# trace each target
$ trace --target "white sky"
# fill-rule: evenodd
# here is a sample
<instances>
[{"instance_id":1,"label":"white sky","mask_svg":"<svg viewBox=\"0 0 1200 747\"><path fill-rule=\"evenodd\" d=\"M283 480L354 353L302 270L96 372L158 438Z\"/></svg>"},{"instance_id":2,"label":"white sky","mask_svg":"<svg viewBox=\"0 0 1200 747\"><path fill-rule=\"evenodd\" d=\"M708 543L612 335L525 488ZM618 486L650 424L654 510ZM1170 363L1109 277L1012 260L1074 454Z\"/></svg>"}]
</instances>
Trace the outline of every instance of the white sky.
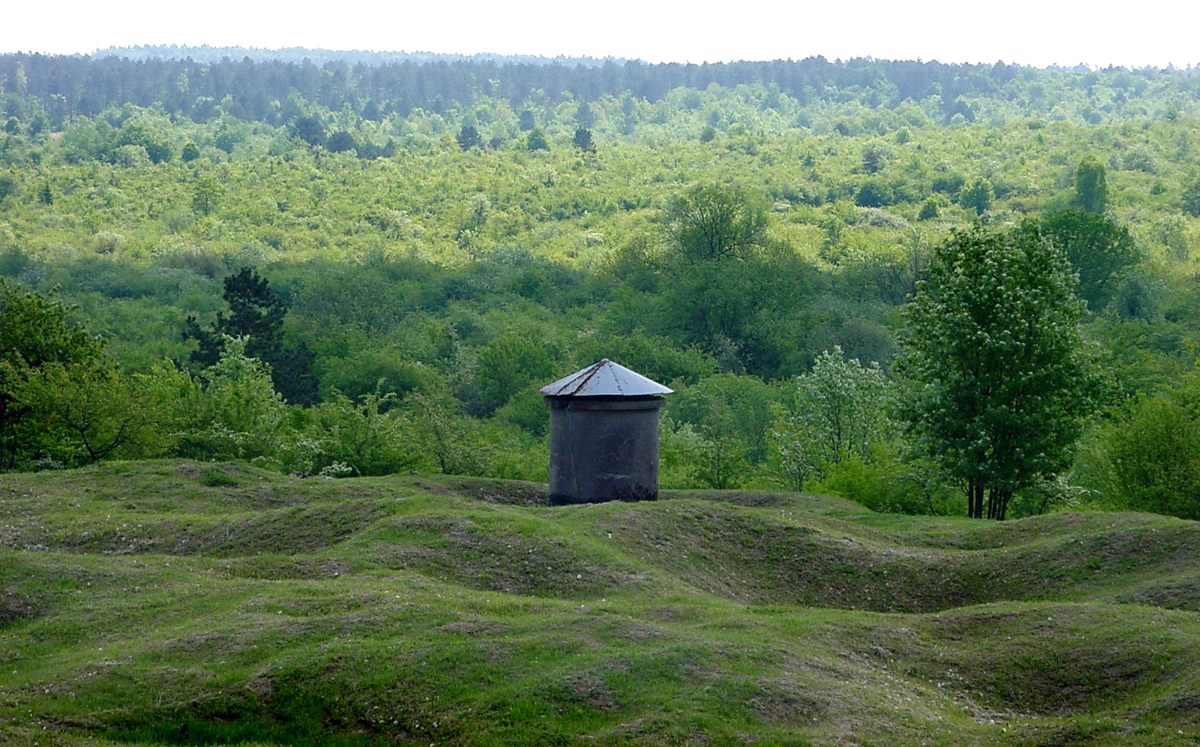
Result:
<instances>
[{"instance_id":1,"label":"white sky","mask_svg":"<svg viewBox=\"0 0 1200 747\"><path fill-rule=\"evenodd\" d=\"M111 46L165 44L261 47L305 46L314 48L624 57L663 61L799 58L820 54L832 59L859 56L963 62L1012 62L1032 64L1156 66L1200 64L1200 0L1144 0L1118 3L1111 0L851 0L768 2L764 0L637 0L446 0L415 2L209 0L185 2L166 0L60 0L47 6L26 0L7 4L0 23L0 52L84 53Z\"/></svg>"}]
</instances>

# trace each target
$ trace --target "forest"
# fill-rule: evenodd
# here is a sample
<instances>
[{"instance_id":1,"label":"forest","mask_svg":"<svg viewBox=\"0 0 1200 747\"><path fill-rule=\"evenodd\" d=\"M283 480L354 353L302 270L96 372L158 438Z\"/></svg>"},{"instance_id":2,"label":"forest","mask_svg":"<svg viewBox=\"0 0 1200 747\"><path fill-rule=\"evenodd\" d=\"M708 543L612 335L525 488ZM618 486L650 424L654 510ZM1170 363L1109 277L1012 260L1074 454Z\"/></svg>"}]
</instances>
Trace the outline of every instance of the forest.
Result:
<instances>
[{"instance_id":1,"label":"forest","mask_svg":"<svg viewBox=\"0 0 1200 747\"><path fill-rule=\"evenodd\" d=\"M1200 232L1200 79L1195 70L1057 69L861 59L686 65L617 61L359 56L308 59L152 47L131 56L0 55L0 469L49 470L107 460L171 457L245 461L280 473L343 477L425 472L546 481L547 413L537 387L605 356L672 387L661 428L663 487L785 489L839 495L879 511L1008 518L1067 508L1138 509L1200 519L1200 296L1196 281ZM942 352L953 349L992 385L956 389ZM976 408L992 418L970 423L933 417ZM980 329L979 303L1012 311ZM1029 448L979 450L980 433ZM1039 329L1037 355L1007 343ZM1015 390L1023 407L1000 417Z\"/></svg>"}]
</instances>

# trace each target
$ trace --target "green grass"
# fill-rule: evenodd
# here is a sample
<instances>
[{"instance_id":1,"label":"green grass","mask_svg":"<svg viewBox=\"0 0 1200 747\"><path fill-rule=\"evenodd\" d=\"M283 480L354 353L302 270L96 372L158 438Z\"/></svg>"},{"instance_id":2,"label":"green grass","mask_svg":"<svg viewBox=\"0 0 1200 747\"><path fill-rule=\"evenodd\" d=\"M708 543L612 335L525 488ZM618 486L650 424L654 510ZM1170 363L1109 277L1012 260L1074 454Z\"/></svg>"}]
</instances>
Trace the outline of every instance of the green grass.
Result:
<instances>
[{"instance_id":1,"label":"green grass","mask_svg":"<svg viewBox=\"0 0 1200 747\"><path fill-rule=\"evenodd\" d=\"M84 470L0 477L0 743L89 745L670 744L1200 744L1200 524L1143 514L1064 513L1001 524L875 514L837 498L763 493L669 492L659 502L546 508L535 484L461 478L399 477L337 481L283 477L243 465L203 465L176 461L108 465Z\"/></svg>"}]
</instances>

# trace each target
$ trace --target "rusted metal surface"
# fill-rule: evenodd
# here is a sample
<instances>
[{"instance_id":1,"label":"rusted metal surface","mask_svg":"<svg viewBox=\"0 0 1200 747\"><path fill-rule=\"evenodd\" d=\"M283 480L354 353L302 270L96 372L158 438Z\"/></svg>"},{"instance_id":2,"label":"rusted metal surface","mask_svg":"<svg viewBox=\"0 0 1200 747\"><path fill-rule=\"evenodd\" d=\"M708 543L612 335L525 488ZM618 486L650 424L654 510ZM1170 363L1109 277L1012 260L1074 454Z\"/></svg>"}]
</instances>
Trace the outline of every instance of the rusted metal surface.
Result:
<instances>
[{"instance_id":1,"label":"rusted metal surface","mask_svg":"<svg viewBox=\"0 0 1200 747\"><path fill-rule=\"evenodd\" d=\"M549 397L631 397L656 396L672 393L672 390L608 359L604 359L558 380L541 388L540 392Z\"/></svg>"}]
</instances>

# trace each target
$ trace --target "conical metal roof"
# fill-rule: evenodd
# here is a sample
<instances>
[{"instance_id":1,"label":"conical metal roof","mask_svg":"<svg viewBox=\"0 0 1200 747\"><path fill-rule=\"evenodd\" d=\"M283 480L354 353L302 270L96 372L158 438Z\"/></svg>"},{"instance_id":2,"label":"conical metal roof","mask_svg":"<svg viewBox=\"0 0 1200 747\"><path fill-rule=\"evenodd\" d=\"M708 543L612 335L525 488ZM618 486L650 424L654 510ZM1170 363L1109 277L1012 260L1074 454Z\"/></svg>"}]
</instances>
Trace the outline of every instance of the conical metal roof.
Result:
<instances>
[{"instance_id":1,"label":"conical metal roof","mask_svg":"<svg viewBox=\"0 0 1200 747\"><path fill-rule=\"evenodd\" d=\"M602 360L543 387L539 391L547 396L562 397L633 397L671 394L673 390L607 359Z\"/></svg>"}]
</instances>

